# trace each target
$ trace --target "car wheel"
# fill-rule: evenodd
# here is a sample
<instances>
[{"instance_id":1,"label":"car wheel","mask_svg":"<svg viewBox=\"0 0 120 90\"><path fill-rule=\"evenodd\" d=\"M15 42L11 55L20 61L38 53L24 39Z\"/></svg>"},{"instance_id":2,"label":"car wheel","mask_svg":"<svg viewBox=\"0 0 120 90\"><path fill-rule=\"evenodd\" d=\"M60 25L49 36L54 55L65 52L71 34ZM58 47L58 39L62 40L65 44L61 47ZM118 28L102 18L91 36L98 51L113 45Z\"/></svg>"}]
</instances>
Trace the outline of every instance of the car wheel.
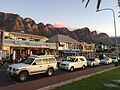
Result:
<instances>
[{"instance_id":1,"label":"car wheel","mask_svg":"<svg viewBox=\"0 0 120 90\"><path fill-rule=\"evenodd\" d=\"M83 71L85 69L85 65L83 65L82 67Z\"/></svg>"},{"instance_id":2,"label":"car wheel","mask_svg":"<svg viewBox=\"0 0 120 90\"><path fill-rule=\"evenodd\" d=\"M72 73L74 71L74 67L71 67L70 70Z\"/></svg>"},{"instance_id":3,"label":"car wheel","mask_svg":"<svg viewBox=\"0 0 120 90\"><path fill-rule=\"evenodd\" d=\"M22 82L27 80L28 78L28 73L25 71L21 71L23 72L20 72L18 76L18 80Z\"/></svg>"},{"instance_id":4,"label":"car wheel","mask_svg":"<svg viewBox=\"0 0 120 90\"><path fill-rule=\"evenodd\" d=\"M52 68L49 68L47 71L47 76L52 76L54 71Z\"/></svg>"},{"instance_id":5,"label":"car wheel","mask_svg":"<svg viewBox=\"0 0 120 90\"><path fill-rule=\"evenodd\" d=\"M95 66L93 62L92 67L94 67Z\"/></svg>"}]
</instances>

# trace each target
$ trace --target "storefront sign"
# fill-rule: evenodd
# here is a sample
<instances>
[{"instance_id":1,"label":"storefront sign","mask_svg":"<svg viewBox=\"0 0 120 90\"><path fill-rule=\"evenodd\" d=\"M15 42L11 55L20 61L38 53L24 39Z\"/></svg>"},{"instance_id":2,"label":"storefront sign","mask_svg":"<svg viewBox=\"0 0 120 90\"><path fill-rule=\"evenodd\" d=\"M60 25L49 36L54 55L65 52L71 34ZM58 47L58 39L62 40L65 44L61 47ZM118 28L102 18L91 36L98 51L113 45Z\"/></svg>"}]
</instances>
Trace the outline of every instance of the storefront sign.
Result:
<instances>
[{"instance_id":1,"label":"storefront sign","mask_svg":"<svg viewBox=\"0 0 120 90\"><path fill-rule=\"evenodd\" d=\"M25 42L26 45L35 46L46 46L46 44L38 42Z\"/></svg>"},{"instance_id":2,"label":"storefront sign","mask_svg":"<svg viewBox=\"0 0 120 90\"><path fill-rule=\"evenodd\" d=\"M21 45L23 43L20 41L14 41L12 42L16 45Z\"/></svg>"}]
</instances>

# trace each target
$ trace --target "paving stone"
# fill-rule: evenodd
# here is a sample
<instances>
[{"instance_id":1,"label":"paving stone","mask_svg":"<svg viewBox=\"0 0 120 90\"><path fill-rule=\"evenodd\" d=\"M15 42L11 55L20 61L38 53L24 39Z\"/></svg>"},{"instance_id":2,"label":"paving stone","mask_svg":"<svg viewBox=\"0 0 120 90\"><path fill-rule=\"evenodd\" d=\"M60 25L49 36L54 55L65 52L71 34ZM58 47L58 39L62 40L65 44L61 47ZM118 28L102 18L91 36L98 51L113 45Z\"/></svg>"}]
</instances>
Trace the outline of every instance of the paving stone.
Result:
<instances>
[{"instance_id":1,"label":"paving stone","mask_svg":"<svg viewBox=\"0 0 120 90\"><path fill-rule=\"evenodd\" d=\"M113 87L120 87L120 86L119 86L116 84L110 84L104 83L103 85L106 87L112 88Z\"/></svg>"}]
</instances>

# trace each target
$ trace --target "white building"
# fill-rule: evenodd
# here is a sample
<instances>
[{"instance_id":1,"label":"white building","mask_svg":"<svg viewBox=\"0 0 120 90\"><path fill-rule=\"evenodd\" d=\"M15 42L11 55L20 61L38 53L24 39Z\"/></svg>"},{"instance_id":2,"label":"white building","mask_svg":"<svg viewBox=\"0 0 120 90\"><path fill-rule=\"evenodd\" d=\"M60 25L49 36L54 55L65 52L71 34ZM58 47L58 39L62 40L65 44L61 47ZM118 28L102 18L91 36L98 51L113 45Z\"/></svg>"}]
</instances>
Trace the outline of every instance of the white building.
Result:
<instances>
[{"instance_id":1,"label":"white building","mask_svg":"<svg viewBox=\"0 0 120 90\"><path fill-rule=\"evenodd\" d=\"M15 54L15 59L18 59L20 54L22 56L23 56L31 54L31 52L36 55L37 54L55 54L53 53L56 49L56 43L50 43L46 42L48 41L48 38L41 36L28 34L22 33L12 32L8 32L1 30L0 32L4 35L1 35L0 44L1 47L0 48L1 49L3 58L9 58L10 56L10 54L14 54L15 51L16 56Z\"/></svg>"},{"instance_id":2,"label":"white building","mask_svg":"<svg viewBox=\"0 0 120 90\"><path fill-rule=\"evenodd\" d=\"M94 44L90 43L89 44L85 42L80 42L76 40L71 38L71 37L64 35L58 34L54 36L50 38L49 37L49 42L54 43L56 43L57 50L58 50L60 54L61 50L63 53L71 54L74 53L72 54L79 53L77 54L84 53L88 53L95 52L95 49Z\"/></svg>"}]
</instances>

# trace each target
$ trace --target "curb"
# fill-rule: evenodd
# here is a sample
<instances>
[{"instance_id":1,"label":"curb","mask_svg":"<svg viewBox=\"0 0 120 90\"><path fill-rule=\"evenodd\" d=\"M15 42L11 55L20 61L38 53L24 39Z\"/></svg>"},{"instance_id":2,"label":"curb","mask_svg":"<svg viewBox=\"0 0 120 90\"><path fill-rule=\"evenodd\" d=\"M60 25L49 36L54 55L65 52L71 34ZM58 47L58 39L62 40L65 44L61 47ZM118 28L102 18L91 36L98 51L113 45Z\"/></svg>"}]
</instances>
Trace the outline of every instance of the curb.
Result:
<instances>
[{"instance_id":1,"label":"curb","mask_svg":"<svg viewBox=\"0 0 120 90\"><path fill-rule=\"evenodd\" d=\"M80 80L87 78L91 76L92 76L103 73L104 72L117 68L119 68L120 66L115 67L111 68L98 72L87 75L79 77L72 79L62 82L58 83L48 86L42 88L36 89L39 90L50 90L55 88L56 87L57 87L67 84Z\"/></svg>"}]
</instances>

